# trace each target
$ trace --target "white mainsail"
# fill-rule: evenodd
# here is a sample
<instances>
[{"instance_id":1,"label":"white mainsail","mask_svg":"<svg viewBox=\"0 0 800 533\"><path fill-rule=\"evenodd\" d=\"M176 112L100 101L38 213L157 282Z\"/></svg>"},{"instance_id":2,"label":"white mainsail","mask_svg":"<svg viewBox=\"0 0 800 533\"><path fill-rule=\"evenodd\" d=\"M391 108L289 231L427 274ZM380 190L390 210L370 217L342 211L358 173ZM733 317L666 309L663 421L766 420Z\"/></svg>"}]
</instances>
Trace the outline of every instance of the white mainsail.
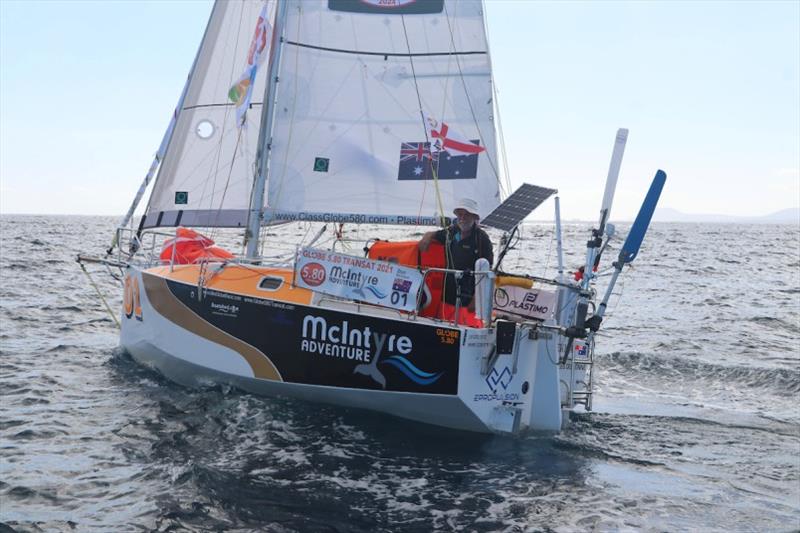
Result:
<instances>
[{"instance_id":1,"label":"white mainsail","mask_svg":"<svg viewBox=\"0 0 800 533\"><path fill-rule=\"evenodd\" d=\"M479 202L481 215L486 216L500 201L492 81L481 0L302 0L288 3L269 161L268 196L264 217L266 221L303 220L413 224L437 224L441 214L448 215L455 201L468 196ZM447 138L470 142L474 148L447 151Z\"/></svg>"},{"instance_id":2,"label":"white mainsail","mask_svg":"<svg viewBox=\"0 0 800 533\"><path fill-rule=\"evenodd\" d=\"M247 113L245 127L237 127L236 103L229 100L229 91L247 69L255 31L265 2L250 0L228 0L215 3L186 92L171 139L164 155L141 227L174 226L181 225L192 226L235 227L246 225L252 187L263 96L265 89L265 75L259 71L252 89L253 100ZM270 21L274 17L275 3L270 1L267 12Z\"/></svg>"}]
</instances>

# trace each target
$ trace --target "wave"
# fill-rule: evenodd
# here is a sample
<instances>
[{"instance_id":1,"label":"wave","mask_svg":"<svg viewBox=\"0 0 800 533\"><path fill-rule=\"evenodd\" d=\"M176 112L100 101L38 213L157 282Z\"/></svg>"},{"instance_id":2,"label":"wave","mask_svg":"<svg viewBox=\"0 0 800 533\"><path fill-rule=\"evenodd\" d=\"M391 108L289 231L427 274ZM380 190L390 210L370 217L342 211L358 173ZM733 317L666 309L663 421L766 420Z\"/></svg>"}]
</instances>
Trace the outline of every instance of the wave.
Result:
<instances>
[{"instance_id":1,"label":"wave","mask_svg":"<svg viewBox=\"0 0 800 533\"><path fill-rule=\"evenodd\" d=\"M784 330L790 333L800 333L800 327L796 320L786 320L781 318L768 316L753 316L746 321L750 322L774 329L780 330Z\"/></svg>"},{"instance_id":2,"label":"wave","mask_svg":"<svg viewBox=\"0 0 800 533\"><path fill-rule=\"evenodd\" d=\"M613 352L609 354L598 354L597 359L602 367L609 369L621 369L625 371L645 372L652 375L662 375L674 378L676 373L684 377L700 380L709 380L730 383L738 383L749 387L766 389L770 391L785 394L793 394L800 393L800 371L795 369L721 365L682 357L636 352Z\"/></svg>"},{"instance_id":3,"label":"wave","mask_svg":"<svg viewBox=\"0 0 800 533\"><path fill-rule=\"evenodd\" d=\"M396 355L390 357L383 361L383 363L390 364L398 369L410 379L414 382L421 385L429 385L436 382L443 374L443 372L435 373L425 372L418 368L406 358Z\"/></svg>"},{"instance_id":4,"label":"wave","mask_svg":"<svg viewBox=\"0 0 800 533\"><path fill-rule=\"evenodd\" d=\"M387 295L375 287L368 284L365 288L374 294L378 299L382 299L386 297Z\"/></svg>"}]
</instances>

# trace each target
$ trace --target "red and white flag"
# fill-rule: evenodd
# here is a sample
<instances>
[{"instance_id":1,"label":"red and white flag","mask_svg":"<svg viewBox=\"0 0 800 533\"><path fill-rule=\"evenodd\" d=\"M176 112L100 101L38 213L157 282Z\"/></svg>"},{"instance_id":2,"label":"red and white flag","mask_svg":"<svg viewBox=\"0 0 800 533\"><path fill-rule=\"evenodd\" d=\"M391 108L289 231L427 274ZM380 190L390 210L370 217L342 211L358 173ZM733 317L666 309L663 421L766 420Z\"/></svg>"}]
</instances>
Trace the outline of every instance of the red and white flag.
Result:
<instances>
[{"instance_id":1,"label":"red and white flag","mask_svg":"<svg viewBox=\"0 0 800 533\"><path fill-rule=\"evenodd\" d=\"M445 150L452 155L473 155L485 151L485 148L475 143L451 129L446 123L435 120L430 115L426 115L432 150L440 151Z\"/></svg>"}]
</instances>

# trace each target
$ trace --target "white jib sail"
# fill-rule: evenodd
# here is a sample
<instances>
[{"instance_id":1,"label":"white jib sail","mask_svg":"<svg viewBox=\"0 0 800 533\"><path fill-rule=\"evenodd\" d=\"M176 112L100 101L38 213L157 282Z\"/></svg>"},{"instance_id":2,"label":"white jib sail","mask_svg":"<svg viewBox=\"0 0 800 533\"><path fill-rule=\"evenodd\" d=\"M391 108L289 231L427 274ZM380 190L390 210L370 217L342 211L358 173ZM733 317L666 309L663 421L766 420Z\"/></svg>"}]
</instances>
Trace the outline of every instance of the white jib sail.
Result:
<instances>
[{"instance_id":1,"label":"white jib sail","mask_svg":"<svg viewBox=\"0 0 800 533\"><path fill-rule=\"evenodd\" d=\"M477 201L483 217L499 203L498 163L492 101L492 81L481 2L477 0L291 0L286 19L270 157L268 191L265 219L418 224L436 224L442 214L449 216L455 201L466 196Z\"/></svg>"},{"instance_id":2,"label":"white jib sail","mask_svg":"<svg viewBox=\"0 0 800 533\"><path fill-rule=\"evenodd\" d=\"M174 133L165 153L141 227L182 226L236 227L246 225L253 179L265 80L266 64L259 67L252 89L252 98L243 128L237 127L237 102L231 100L231 88L239 82L253 60L252 45L260 46L259 19L265 2L250 0L228 0L215 3L183 104L178 114ZM268 21L274 19L275 1L267 3ZM260 52L262 56L269 56L269 48Z\"/></svg>"}]
</instances>

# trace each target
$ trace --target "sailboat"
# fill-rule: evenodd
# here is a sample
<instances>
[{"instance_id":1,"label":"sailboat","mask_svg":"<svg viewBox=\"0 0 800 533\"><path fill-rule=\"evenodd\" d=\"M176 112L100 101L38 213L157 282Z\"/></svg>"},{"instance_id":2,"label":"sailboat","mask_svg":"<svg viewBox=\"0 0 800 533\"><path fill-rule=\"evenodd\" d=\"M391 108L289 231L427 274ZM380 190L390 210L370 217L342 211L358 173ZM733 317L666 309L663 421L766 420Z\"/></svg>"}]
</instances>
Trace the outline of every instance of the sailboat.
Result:
<instances>
[{"instance_id":1,"label":"sailboat","mask_svg":"<svg viewBox=\"0 0 800 533\"><path fill-rule=\"evenodd\" d=\"M581 280L569 276L563 266L559 206L555 196L559 275L553 279L503 270L503 260L524 218L558 191L526 183L512 193L498 140L498 109L481 0L217 0L186 83L151 166L105 257L78 256L81 264L94 262L121 269L123 282L120 344L134 359L180 383L226 383L245 391L359 408L454 429L505 434L562 430L574 408L592 409L592 372L595 338L617 275L636 257L666 175L660 170L616 262L604 298L597 296L595 271L600 255L612 233L608 221L628 130L617 132L598 226L592 231ZM463 197L472 200L482 225L500 236L493 265L484 258L458 270L447 260L448 243L430 253L419 252L416 240L393 242L371 239L363 255L335 249L339 236L327 247L315 246L321 234L345 225L395 225L413 232L450 226L454 207ZM269 228L293 222L320 227L302 242L277 243ZM228 252L198 231L238 228L243 236L241 253ZM474 295L474 305L443 303L443 286L450 282ZM136 226L133 215L147 191L150 197ZM295 247L281 256L279 243Z\"/></svg>"}]
</instances>

